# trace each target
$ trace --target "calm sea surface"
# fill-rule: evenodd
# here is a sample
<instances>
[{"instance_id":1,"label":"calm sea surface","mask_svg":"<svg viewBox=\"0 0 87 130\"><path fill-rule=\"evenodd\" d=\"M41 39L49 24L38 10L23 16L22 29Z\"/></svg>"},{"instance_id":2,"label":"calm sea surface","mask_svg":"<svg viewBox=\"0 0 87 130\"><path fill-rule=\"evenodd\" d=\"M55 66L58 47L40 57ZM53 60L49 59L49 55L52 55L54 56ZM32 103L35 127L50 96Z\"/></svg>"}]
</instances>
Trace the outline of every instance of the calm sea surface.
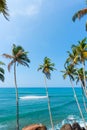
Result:
<instances>
[{"instance_id":1,"label":"calm sea surface","mask_svg":"<svg viewBox=\"0 0 87 130\"><path fill-rule=\"evenodd\" d=\"M50 129L51 126L50 123L48 108L47 99L46 95L45 88L19 88L19 98L20 124L20 130L25 126L31 124L36 123L40 123L44 124ZM76 102L74 98L72 88L48 88L50 100L53 120L55 127L55 129L58 129L65 123L72 120L73 119L77 120L79 122L83 123L80 116ZM15 130L16 122L16 110L15 93L15 89L13 88L0 88L0 130ZM85 111L82 98L82 93L80 88L76 88L76 91L79 101L81 107L86 121L87 121L87 114Z\"/></svg>"}]
</instances>

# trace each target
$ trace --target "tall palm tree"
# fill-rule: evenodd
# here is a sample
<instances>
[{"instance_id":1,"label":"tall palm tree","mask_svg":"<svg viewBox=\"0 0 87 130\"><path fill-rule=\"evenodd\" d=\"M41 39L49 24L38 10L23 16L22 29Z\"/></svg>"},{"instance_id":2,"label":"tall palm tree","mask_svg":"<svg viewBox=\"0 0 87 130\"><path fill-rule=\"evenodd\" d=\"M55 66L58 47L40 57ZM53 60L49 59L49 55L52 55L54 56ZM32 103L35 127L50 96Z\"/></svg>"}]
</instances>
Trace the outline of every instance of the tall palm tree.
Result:
<instances>
[{"instance_id":1,"label":"tall palm tree","mask_svg":"<svg viewBox=\"0 0 87 130\"><path fill-rule=\"evenodd\" d=\"M0 79L3 83L5 78L4 75L5 73L3 68L1 66L0 69ZM0 65L6 65L2 62L0 62Z\"/></svg>"},{"instance_id":2,"label":"tall palm tree","mask_svg":"<svg viewBox=\"0 0 87 130\"><path fill-rule=\"evenodd\" d=\"M14 80L16 92L16 129L19 130L19 107L18 92L17 82L16 73L16 66L20 64L21 65L29 67L29 64L27 64L31 62L30 61L27 55L28 52L25 52L23 48L21 46L17 46L14 44L13 43L12 55L7 54L3 54L4 57L7 58L11 59L10 63L8 65L8 71L10 71L12 65L14 65Z\"/></svg>"},{"instance_id":3,"label":"tall palm tree","mask_svg":"<svg viewBox=\"0 0 87 130\"><path fill-rule=\"evenodd\" d=\"M60 72L64 73L63 74L63 77L65 80L68 75L70 80L70 81L73 91L76 102L80 113L82 119L84 123L85 129L86 127L86 125L84 117L82 112L81 109L77 96L74 88L73 81L75 80L76 70L74 67L75 66L72 66L71 64L69 65L66 67L65 66L65 70Z\"/></svg>"},{"instance_id":4,"label":"tall palm tree","mask_svg":"<svg viewBox=\"0 0 87 130\"><path fill-rule=\"evenodd\" d=\"M84 75L84 79L85 93L87 98L87 91L86 84L85 71L85 62L87 59L87 38L82 39L81 42L80 40L78 45L74 45L71 47L77 51L77 54L79 58L79 62L82 63Z\"/></svg>"},{"instance_id":5,"label":"tall palm tree","mask_svg":"<svg viewBox=\"0 0 87 130\"><path fill-rule=\"evenodd\" d=\"M6 0L0 0L0 14L1 12L8 21L9 19L8 18L9 14L8 13L8 9L7 5Z\"/></svg>"},{"instance_id":6,"label":"tall palm tree","mask_svg":"<svg viewBox=\"0 0 87 130\"><path fill-rule=\"evenodd\" d=\"M46 78L49 79L51 78L51 72L49 71L54 71L55 70L54 65L55 67L54 63L51 63L51 59L47 57L46 58L45 56L43 65L40 65L38 69L38 71L41 70L42 70L42 71L44 74L44 78L46 90L46 94L48 98L48 107L50 118L52 129L53 130L54 130L54 126L53 123L51 110L50 105L50 99L49 98L47 85Z\"/></svg>"}]
</instances>

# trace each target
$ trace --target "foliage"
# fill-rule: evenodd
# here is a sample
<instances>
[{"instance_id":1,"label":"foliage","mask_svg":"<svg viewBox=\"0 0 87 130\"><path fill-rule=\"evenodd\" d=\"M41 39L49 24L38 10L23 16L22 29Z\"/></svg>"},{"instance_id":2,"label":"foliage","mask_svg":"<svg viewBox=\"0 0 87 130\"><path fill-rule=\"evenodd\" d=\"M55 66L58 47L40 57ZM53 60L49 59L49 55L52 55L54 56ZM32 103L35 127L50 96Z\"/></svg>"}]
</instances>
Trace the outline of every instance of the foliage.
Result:
<instances>
[{"instance_id":1,"label":"foliage","mask_svg":"<svg viewBox=\"0 0 87 130\"><path fill-rule=\"evenodd\" d=\"M50 79L51 77L51 71L57 70L54 68L55 64L53 63L51 63L51 59L47 57L46 58L45 56L43 65L40 65L38 69L39 70L37 71L42 70L42 72L46 75L47 79Z\"/></svg>"},{"instance_id":2,"label":"foliage","mask_svg":"<svg viewBox=\"0 0 87 130\"><path fill-rule=\"evenodd\" d=\"M8 9L7 5L6 0L0 0L0 14L1 12L8 21L9 19L8 18L9 14L8 13Z\"/></svg>"}]
</instances>

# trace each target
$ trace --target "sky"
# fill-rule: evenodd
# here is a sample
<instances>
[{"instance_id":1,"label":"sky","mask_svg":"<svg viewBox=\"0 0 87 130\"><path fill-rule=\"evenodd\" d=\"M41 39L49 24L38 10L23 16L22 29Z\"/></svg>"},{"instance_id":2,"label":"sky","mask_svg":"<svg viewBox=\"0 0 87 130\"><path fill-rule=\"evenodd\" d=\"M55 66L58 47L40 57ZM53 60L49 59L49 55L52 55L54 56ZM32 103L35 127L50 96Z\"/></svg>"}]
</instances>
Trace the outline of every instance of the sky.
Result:
<instances>
[{"instance_id":1,"label":"sky","mask_svg":"<svg viewBox=\"0 0 87 130\"><path fill-rule=\"evenodd\" d=\"M57 70L51 73L51 80L47 80L48 86L51 87L70 87L70 83L68 79L64 80L62 76L61 70L64 70L64 64L67 57L67 51L71 51L71 46L72 44L76 44L85 37L87 36L87 31L86 33L85 28L86 16L81 19L82 20L77 20L74 22L72 21L72 17L74 13L81 9L86 7L85 0L74 0L76 1L70 0L7 0L7 4L9 11L9 21L6 20L2 14L0 14L0 55L4 54L2 53L12 54L11 49L14 42L17 45L21 45L24 49L24 50L29 52L28 56L30 60L29 68L22 66L19 65L17 68L17 79L18 87L43 87L44 85L44 77L41 71L38 72L37 70L40 64L43 64L43 60L46 56L50 58L51 62L55 63L55 67ZM10 74L7 69L7 68L7 64L11 61L1 56L0 61L3 61L6 65L2 67L5 69L5 80L3 84L0 80L0 87L14 87L14 79L13 66L11 69Z\"/></svg>"}]
</instances>

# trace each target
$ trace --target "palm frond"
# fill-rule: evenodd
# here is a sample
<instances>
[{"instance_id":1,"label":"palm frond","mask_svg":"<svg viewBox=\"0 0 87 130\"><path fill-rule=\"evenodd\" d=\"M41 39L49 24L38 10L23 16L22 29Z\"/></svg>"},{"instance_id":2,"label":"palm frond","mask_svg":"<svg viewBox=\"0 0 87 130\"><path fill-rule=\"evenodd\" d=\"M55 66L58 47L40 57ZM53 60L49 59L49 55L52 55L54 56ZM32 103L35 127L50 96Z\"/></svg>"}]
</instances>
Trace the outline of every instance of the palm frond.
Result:
<instances>
[{"instance_id":1,"label":"palm frond","mask_svg":"<svg viewBox=\"0 0 87 130\"><path fill-rule=\"evenodd\" d=\"M4 75L2 74L0 74L0 79L3 83L4 81Z\"/></svg>"},{"instance_id":2,"label":"palm frond","mask_svg":"<svg viewBox=\"0 0 87 130\"><path fill-rule=\"evenodd\" d=\"M49 65L49 69L52 71L57 70L57 69L50 66Z\"/></svg>"},{"instance_id":3,"label":"palm frond","mask_svg":"<svg viewBox=\"0 0 87 130\"><path fill-rule=\"evenodd\" d=\"M3 68L0 67L0 73L4 74L5 73Z\"/></svg>"},{"instance_id":4,"label":"palm frond","mask_svg":"<svg viewBox=\"0 0 87 130\"><path fill-rule=\"evenodd\" d=\"M45 67L42 65L41 64L37 70L38 70L38 71L43 69Z\"/></svg>"},{"instance_id":5,"label":"palm frond","mask_svg":"<svg viewBox=\"0 0 87 130\"><path fill-rule=\"evenodd\" d=\"M65 80L67 76L66 72L64 75L63 73L63 77Z\"/></svg>"},{"instance_id":6,"label":"palm frond","mask_svg":"<svg viewBox=\"0 0 87 130\"><path fill-rule=\"evenodd\" d=\"M5 65L5 63L0 61L0 65Z\"/></svg>"},{"instance_id":7,"label":"palm frond","mask_svg":"<svg viewBox=\"0 0 87 130\"><path fill-rule=\"evenodd\" d=\"M10 73L11 66L15 63L14 58L8 65L8 70Z\"/></svg>"},{"instance_id":8,"label":"palm frond","mask_svg":"<svg viewBox=\"0 0 87 130\"><path fill-rule=\"evenodd\" d=\"M24 61L28 63L30 63L30 59L26 56L28 55L22 54L24 55L20 55L17 59L18 60Z\"/></svg>"},{"instance_id":9,"label":"palm frond","mask_svg":"<svg viewBox=\"0 0 87 130\"><path fill-rule=\"evenodd\" d=\"M7 0L0 0L0 13L2 13L7 21L8 20L10 19L7 17L9 17L7 4L6 1Z\"/></svg>"},{"instance_id":10,"label":"palm frond","mask_svg":"<svg viewBox=\"0 0 87 130\"><path fill-rule=\"evenodd\" d=\"M83 8L85 9L80 10L74 14L72 18L72 19L74 23L77 18L79 19L85 15L87 14L87 8Z\"/></svg>"},{"instance_id":11,"label":"palm frond","mask_svg":"<svg viewBox=\"0 0 87 130\"><path fill-rule=\"evenodd\" d=\"M9 58L10 59L14 58L14 56L7 54L6 55L5 53L1 55L5 57L5 58Z\"/></svg>"},{"instance_id":12,"label":"palm frond","mask_svg":"<svg viewBox=\"0 0 87 130\"><path fill-rule=\"evenodd\" d=\"M15 56L16 58L23 55L25 53L21 50L19 50Z\"/></svg>"},{"instance_id":13,"label":"palm frond","mask_svg":"<svg viewBox=\"0 0 87 130\"><path fill-rule=\"evenodd\" d=\"M29 67L29 65L26 61L18 59L17 60L18 64L22 64L21 65Z\"/></svg>"}]
</instances>

